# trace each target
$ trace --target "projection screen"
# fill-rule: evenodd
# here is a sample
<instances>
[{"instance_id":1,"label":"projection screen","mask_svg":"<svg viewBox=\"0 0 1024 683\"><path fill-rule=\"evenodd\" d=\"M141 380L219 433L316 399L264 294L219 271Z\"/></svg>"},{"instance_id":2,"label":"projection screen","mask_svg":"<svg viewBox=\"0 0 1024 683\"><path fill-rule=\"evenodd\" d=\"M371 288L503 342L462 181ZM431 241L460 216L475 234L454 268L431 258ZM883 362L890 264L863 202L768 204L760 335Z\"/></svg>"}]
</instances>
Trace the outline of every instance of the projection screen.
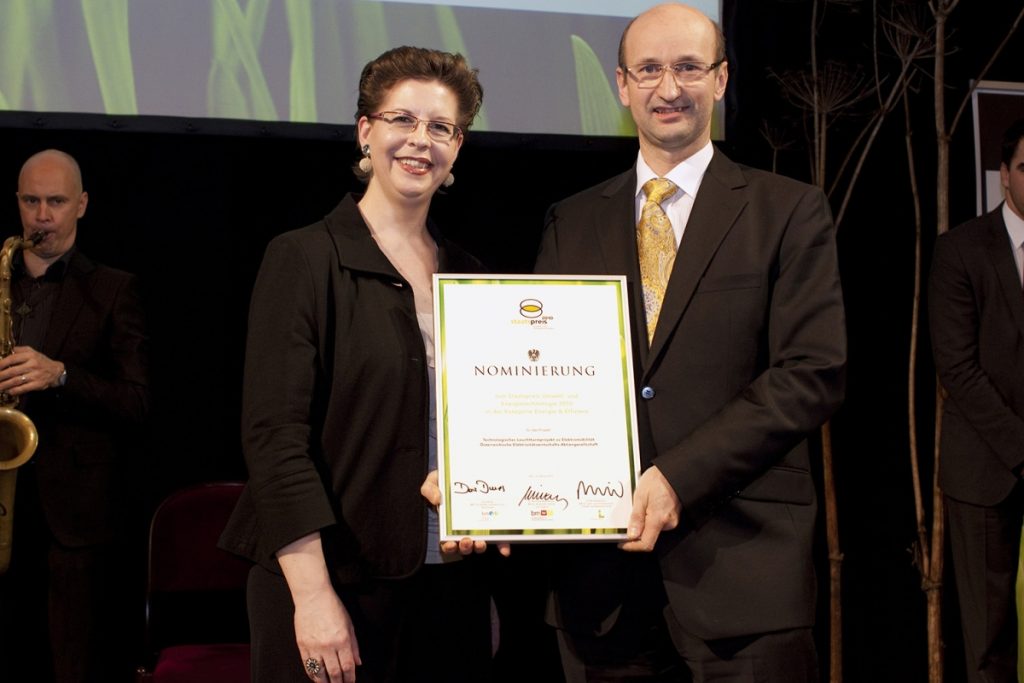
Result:
<instances>
[{"instance_id":1,"label":"projection screen","mask_svg":"<svg viewBox=\"0 0 1024 683\"><path fill-rule=\"evenodd\" d=\"M0 110L184 117L341 124L353 124L358 76L363 64L390 47L406 44L462 52L479 71L485 88L485 103L475 130L583 135L632 135L632 123L617 99L614 83L617 43L628 18L657 3L645 0L462 0L442 4L411 0L6 0L0 3ZM717 20L719 0L699 0L693 3Z\"/></svg>"}]
</instances>

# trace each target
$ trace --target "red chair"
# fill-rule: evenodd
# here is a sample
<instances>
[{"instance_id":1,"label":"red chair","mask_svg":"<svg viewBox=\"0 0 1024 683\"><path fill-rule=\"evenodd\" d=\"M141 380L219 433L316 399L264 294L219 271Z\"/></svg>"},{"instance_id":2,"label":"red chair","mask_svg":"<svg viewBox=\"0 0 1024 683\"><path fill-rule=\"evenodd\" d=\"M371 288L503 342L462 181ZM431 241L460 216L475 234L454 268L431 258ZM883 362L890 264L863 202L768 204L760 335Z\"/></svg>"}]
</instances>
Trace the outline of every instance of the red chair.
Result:
<instances>
[{"instance_id":1,"label":"red chair","mask_svg":"<svg viewBox=\"0 0 1024 683\"><path fill-rule=\"evenodd\" d=\"M216 545L243 487L241 483L227 482L196 485L171 494L163 501L154 514L150 530L148 582L146 596L146 653L148 665L137 670L136 683L249 683L250 667L245 591L249 563L219 549Z\"/></svg>"}]
</instances>

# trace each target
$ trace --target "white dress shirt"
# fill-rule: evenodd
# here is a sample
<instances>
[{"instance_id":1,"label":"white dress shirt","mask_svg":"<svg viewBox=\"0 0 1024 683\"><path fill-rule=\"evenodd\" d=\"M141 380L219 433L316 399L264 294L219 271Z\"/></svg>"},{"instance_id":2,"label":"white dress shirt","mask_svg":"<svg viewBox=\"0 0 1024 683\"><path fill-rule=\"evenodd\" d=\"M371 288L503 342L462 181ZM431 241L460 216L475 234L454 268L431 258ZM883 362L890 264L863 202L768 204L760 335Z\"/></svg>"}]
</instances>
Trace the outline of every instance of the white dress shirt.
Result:
<instances>
[{"instance_id":1,"label":"white dress shirt","mask_svg":"<svg viewBox=\"0 0 1024 683\"><path fill-rule=\"evenodd\" d=\"M705 172L712 158L714 149L710 141L703 148L670 170L664 177L672 181L681 191L677 190L672 196L662 202L662 206L673 228L677 249L682 238L698 190ZM636 165L637 173L637 181L635 205L635 223L639 223L642 208L646 198L642 188L648 180L660 177L650 169L640 152Z\"/></svg>"},{"instance_id":2,"label":"white dress shirt","mask_svg":"<svg viewBox=\"0 0 1024 683\"><path fill-rule=\"evenodd\" d=\"M1013 249L1014 258L1019 278L1022 280L1022 286L1024 286L1024 219L1013 212L1004 200L1002 210L1002 214Z\"/></svg>"}]
</instances>

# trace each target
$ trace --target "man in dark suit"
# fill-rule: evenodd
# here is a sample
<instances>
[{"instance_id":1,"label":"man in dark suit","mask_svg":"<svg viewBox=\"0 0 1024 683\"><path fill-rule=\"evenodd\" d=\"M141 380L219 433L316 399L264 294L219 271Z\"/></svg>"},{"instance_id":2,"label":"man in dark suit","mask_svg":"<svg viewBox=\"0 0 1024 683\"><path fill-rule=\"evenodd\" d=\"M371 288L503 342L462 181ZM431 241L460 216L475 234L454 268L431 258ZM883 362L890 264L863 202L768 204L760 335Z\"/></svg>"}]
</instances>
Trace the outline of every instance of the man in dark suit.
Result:
<instances>
[{"instance_id":1,"label":"man in dark suit","mask_svg":"<svg viewBox=\"0 0 1024 683\"><path fill-rule=\"evenodd\" d=\"M47 150L30 157L20 171L17 196L25 238L40 232L43 240L15 255L11 288L13 331L17 344L11 354L0 360L0 390L20 399L19 408L32 419L40 437L35 457L18 470L11 569L0 581L0 680L128 681L136 658L127 611L126 577L125 530L133 521L127 504L133 489L128 458L139 458L139 452L126 453L126 439L146 415L149 401L146 364L147 343L141 306L132 275L93 263L75 247L78 220L84 215L88 201L77 162L63 151Z\"/></svg>"},{"instance_id":2,"label":"man in dark suit","mask_svg":"<svg viewBox=\"0 0 1024 683\"><path fill-rule=\"evenodd\" d=\"M1003 683L1017 680L1017 622L1014 593L1024 508L1024 494L1020 479L1024 458L1024 295L1021 278L1024 247L1024 119L1008 128L1002 144L1000 176L1006 202L992 212L964 224L937 238L930 280L929 314L933 352L941 385L947 392L942 419L940 449L940 483L944 493L970 683Z\"/></svg>"},{"instance_id":3,"label":"man in dark suit","mask_svg":"<svg viewBox=\"0 0 1024 683\"><path fill-rule=\"evenodd\" d=\"M812 628L816 593L811 551L816 506L806 438L832 414L843 396L846 346L842 300L830 212L823 194L811 186L735 164L710 144L712 109L725 93L728 72L721 30L703 14L685 5L667 3L641 14L624 31L616 73L620 99L630 110L638 130L640 151L635 168L553 206L535 269L537 273L625 274L629 279L642 466L629 527L630 540L617 548L597 545L561 547L549 617L558 628L567 680L817 681ZM670 252L651 252L645 243L667 224ZM673 182L667 192L656 189L665 177Z\"/></svg>"}]
</instances>

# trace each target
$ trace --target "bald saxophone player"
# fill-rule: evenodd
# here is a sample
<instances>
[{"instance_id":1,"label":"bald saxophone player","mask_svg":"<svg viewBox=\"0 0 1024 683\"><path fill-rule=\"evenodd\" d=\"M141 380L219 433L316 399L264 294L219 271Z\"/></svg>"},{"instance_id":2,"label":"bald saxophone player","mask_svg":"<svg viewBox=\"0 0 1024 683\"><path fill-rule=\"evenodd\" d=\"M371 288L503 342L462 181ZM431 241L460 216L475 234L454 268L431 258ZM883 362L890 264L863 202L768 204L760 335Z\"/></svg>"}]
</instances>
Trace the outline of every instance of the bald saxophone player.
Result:
<instances>
[{"instance_id":1,"label":"bald saxophone player","mask_svg":"<svg viewBox=\"0 0 1024 683\"><path fill-rule=\"evenodd\" d=\"M139 487L130 475L131 464L143 456L133 436L148 412L147 339L135 278L127 273L95 263L76 247L78 225L89 203L77 161L65 152L50 149L31 156L19 171L17 195L24 238L40 232L42 240L15 255L11 287L14 352L0 360L0 390L20 398L19 409L27 414L39 431L39 446L33 459L19 469L11 567L0 583L0 680L128 682L135 666L132 613L141 611L130 600L131 564L127 548L128 526L142 514L130 505L130 494Z\"/></svg>"}]
</instances>

